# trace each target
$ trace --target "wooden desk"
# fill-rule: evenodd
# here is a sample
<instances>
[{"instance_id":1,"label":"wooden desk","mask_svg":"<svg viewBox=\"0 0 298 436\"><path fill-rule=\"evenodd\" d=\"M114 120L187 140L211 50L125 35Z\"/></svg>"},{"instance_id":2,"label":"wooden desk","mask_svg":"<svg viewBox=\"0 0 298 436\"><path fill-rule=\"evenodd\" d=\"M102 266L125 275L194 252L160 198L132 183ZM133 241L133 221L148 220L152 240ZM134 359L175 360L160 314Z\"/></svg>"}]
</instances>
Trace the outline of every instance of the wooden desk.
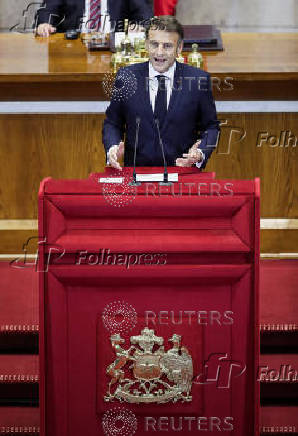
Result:
<instances>
[{"instance_id":1,"label":"wooden desk","mask_svg":"<svg viewBox=\"0 0 298 436\"><path fill-rule=\"evenodd\" d=\"M102 82L106 73L110 71L110 52L88 52L80 40L65 40L62 34L57 34L47 38L36 38L31 34L0 34L0 100L108 100L102 89ZM216 100L291 100L298 99L298 34L227 33L223 35L225 51L204 53L204 59L206 67L213 77L213 89ZM233 89L224 83L224 79L233 84Z\"/></svg>"}]
</instances>

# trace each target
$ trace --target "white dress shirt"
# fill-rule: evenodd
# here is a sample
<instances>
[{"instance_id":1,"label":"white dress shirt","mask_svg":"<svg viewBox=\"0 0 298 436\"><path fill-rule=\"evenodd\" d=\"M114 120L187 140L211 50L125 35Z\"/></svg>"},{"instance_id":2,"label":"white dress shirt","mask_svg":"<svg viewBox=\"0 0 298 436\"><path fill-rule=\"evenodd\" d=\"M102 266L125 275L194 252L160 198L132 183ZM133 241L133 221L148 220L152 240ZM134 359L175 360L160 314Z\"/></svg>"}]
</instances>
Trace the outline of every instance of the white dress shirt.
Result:
<instances>
[{"instance_id":1,"label":"white dress shirt","mask_svg":"<svg viewBox=\"0 0 298 436\"><path fill-rule=\"evenodd\" d=\"M150 102L152 107L153 113L155 109L155 102L158 91L158 81L157 76L163 75L166 79L167 95L167 109L169 106L169 104L172 93L174 78L176 67L176 62L171 66L169 70L164 73L157 72L153 67L151 63L150 61L149 64L149 88Z\"/></svg>"}]
</instances>

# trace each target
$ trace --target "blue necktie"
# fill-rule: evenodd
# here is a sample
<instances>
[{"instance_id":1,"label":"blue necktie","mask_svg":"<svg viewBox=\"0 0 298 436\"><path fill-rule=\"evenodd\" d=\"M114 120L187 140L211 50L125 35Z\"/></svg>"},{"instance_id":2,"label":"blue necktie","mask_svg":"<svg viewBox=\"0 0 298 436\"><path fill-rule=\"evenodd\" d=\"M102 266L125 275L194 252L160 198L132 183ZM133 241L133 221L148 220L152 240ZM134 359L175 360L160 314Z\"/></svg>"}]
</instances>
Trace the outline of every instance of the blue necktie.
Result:
<instances>
[{"instance_id":1,"label":"blue necktie","mask_svg":"<svg viewBox=\"0 0 298 436\"><path fill-rule=\"evenodd\" d=\"M166 77L162 75L157 75L159 76L156 76L158 80L158 90L156 98L155 103L154 117L158 119L161 128L163 124L167 113L167 92L166 81Z\"/></svg>"}]
</instances>

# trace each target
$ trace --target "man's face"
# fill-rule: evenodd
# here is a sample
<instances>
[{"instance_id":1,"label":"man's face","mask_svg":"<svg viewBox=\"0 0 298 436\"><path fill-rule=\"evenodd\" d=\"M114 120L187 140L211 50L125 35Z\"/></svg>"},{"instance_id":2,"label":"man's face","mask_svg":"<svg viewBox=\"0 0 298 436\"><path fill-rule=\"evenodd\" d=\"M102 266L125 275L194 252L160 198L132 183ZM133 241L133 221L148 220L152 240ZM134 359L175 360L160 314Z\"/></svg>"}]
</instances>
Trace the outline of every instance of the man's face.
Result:
<instances>
[{"instance_id":1,"label":"man's face","mask_svg":"<svg viewBox=\"0 0 298 436\"><path fill-rule=\"evenodd\" d=\"M157 72L162 73L166 72L174 63L177 56L181 53L182 47L182 43L178 44L179 38L178 33L174 32L168 32L160 30L156 30L150 29L147 41L146 42L146 46L149 53L149 59L153 67Z\"/></svg>"}]
</instances>

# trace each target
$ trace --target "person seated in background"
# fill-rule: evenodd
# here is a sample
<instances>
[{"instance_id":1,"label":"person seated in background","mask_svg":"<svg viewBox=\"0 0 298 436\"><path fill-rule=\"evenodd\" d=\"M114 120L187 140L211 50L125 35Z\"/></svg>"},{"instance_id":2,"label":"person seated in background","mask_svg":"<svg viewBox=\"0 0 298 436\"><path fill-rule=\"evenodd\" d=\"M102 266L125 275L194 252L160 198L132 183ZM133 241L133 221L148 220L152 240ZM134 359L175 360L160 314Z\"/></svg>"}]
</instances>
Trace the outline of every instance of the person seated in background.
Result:
<instances>
[{"instance_id":1,"label":"person seated in background","mask_svg":"<svg viewBox=\"0 0 298 436\"><path fill-rule=\"evenodd\" d=\"M37 35L46 37L56 32L64 32L71 29L79 29L86 10L85 18L87 22L88 18L92 23L108 19L103 17L109 12L111 22L116 24L116 28L118 22L125 19L136 22L147 20L153 17L153 7L152 0L46 0L44 6L40 8L37 14L37 27L36 31Z\"/></svg>"},{"instance_id":2,"label":"person seated in background","mask_svg":"<svg viewBox=\"0 0 298 436\"><path fill-rule=\"evenodd\" d=\"M111 22L116 24L116 31L122 31L124 27L123 22L124 19L128 19L135 23L139 23L143 21L147 21L153 17L153 0L108 0L109 4L108 8Z\"/></svg>"}]
</instances>

